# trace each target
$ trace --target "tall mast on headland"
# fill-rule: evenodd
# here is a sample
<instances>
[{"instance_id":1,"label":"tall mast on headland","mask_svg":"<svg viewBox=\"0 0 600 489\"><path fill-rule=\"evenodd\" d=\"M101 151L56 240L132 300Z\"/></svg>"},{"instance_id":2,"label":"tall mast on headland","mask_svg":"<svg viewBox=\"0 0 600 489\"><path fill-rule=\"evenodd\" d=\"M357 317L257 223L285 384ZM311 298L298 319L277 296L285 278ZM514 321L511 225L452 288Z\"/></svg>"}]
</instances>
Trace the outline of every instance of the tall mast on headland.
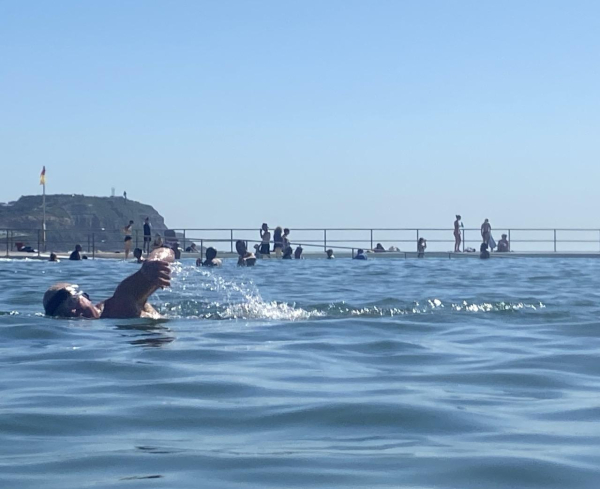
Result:
<instances>
[{"instance_id":1,"label":"tall mast on headland","mask_svg":"<svg viewBox=\"0 0 600 489\"><path fill-rule=\"evenodd\" d=\"M44 165L42 171L40 175L40 183L43 187L43 199L42 203L43 209L42 232L42 238L43 250L46 251L46 215L45 194L45 190L46 180L45 175L46 171Z\"/></svg>"}]
</instances>

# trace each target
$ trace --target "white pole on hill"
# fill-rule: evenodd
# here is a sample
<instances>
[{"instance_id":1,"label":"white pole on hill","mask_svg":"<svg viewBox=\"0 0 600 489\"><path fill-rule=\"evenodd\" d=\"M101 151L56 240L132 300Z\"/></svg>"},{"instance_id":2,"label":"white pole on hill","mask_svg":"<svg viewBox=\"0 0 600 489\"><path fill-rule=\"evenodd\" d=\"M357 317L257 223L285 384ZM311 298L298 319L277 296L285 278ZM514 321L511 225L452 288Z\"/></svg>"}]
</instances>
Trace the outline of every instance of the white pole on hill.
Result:
<instances>
[{"instance_id":1,"label":"white pole on hill","mask_svg":"<svg viewBox=\"0 0 600 489\"><path fill-rule=\"evenodd\" d=\"M45 197L46 193L45 191L46 183L45 172L46 174L45 166L44 166L40 176L40 183L43 187L43 199L42 203L43 209L42 232L42 238L43 250L46 251L46 206Z\"/></svg>"}]
</instances>

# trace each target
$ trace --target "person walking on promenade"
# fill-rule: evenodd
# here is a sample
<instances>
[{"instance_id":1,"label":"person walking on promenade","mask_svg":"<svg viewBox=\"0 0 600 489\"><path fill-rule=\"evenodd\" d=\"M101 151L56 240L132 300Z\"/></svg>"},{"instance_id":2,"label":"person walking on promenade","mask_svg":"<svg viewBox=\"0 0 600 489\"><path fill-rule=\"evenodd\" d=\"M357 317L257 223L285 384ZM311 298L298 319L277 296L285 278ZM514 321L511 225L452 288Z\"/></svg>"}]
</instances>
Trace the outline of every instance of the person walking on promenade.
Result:
<instances>
[{"instance_id":1,"label":"person walking on promenade","mask_svg":"<svg viewBox=\"0 0 600 489\"><path fill-rule=\"evenodd\" d=\"M127 225L123 228L123 232L125 235L124 241L125 253L125 260L127 260L131 249L132 239L132 227L135 221L131 220L130 220L128 225Z\"/></svg>"},{"instance_id":2,"label":"person walking on promenade","mask_svg":"<svg viewBox=\"0 0 600 489\"><path fill-rule=\"evenodd\" d=\"M491 235L491 230L492 230L490 222L489 224L489 219L486 218L483 223L481 227L482 242L488 244L489 247L489 243Z\"/></svg>"},{"instance_id":3,"label":"person walking on promenade","mask_svg":"<svg viewBox=\"0 0 600 489\"><path fill-rule=\"evenodd\" d=\"M454 233L455 243L454 252L460 252L461 236L461 229L463 226L460 215L456 215L456 219L454 222Z\"/></svg>"},{"instance_id":4,"label":"person walking on promenade","mask_svg":"<svg viewBox=\"0 0 600 489\"><path fill-rule=\"evenodd\" d=\"M149 217L146 217L143 227L144 240L143 251L149 254L151 250L152 235L151 226L149 219Z\"/></svg>"},{"instance_id":5,"label":"person walking on promenade","mask_svg":"<svg viewBox=\"0 0 600 489\"><path fill-rule=\"evenodd\" d=\"M261 229L259 230L261 239L261 245L259 250L261 255L270 255L270 242L271 234L268 227L267 223L263 223Z\"/></svg>"}]
</instances>

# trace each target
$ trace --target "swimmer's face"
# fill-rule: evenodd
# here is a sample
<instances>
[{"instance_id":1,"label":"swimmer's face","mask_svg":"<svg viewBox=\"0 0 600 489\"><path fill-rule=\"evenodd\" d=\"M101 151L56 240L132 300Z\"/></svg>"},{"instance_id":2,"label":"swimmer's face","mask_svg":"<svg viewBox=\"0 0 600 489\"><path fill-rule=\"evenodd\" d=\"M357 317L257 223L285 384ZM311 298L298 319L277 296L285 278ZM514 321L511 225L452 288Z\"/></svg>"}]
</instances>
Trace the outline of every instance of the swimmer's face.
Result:
<instances>
[{"instance_id":1,"label":"swimmer's face","mask_svg":"<svg viewBox=\"0 0 600 489\"><path fill-rule=\"evenodd\" d=\"M49 315L60 317L90 318L91 319L100 317L100 313L90 300L88 295L78 290L78 286L70 285L59 290L56 294L56 299L52 305L51 311L48 311Z\"/></svg>"}]
</instances>

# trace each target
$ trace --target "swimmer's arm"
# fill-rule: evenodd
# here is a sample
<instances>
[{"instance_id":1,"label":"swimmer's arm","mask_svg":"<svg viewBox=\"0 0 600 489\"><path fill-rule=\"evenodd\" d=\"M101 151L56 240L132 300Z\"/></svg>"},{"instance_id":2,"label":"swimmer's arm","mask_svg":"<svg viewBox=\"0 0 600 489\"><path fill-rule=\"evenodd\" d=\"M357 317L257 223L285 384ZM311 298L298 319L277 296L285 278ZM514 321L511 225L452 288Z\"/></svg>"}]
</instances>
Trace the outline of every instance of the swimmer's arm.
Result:
<instances>
[{"instance_id":1,"label":"swimmer's arm","mask_svg":"<svg viewBox=\"0 0 600 489\"><path fill-rule=\"evenodd\" d=\"M170 272L168 264L174 260L174 252L167 248L160 248L152 252L142 266L139 271L123 280L116 289L112 297L105 301L101 318L121 318L140 317L146 310L146 303L151 294L161 287L166 287L170 285Z\"/></svg>"}]
</instances>

